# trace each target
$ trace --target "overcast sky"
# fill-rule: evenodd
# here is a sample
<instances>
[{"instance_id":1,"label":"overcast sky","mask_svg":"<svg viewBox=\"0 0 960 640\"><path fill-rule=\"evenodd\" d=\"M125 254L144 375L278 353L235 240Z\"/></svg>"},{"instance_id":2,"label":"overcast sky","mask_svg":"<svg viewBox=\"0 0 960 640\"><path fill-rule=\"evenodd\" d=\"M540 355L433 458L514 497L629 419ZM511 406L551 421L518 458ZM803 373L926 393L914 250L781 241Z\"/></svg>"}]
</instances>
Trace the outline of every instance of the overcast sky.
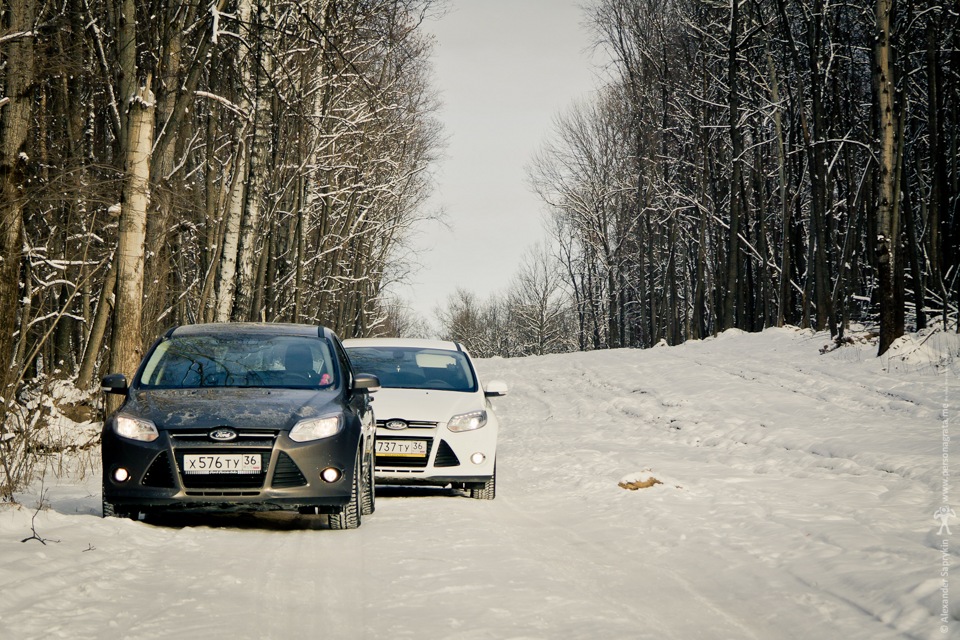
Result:
<instances>
[{"instance_id":1,"label":"overcast sky","mask_svg":"<svg viewBox=\"0 0 960 640\"><path fill-rule=\"evenodd\" d=\"M434 323L434 312L458 286L471 290L485 301L491 294L507 290L525 251L545 239L541 202L527 187L525 167L552 128L553 117L596 86L588 33L580 0L449 0L449 9L444 16L425 25L436 38L434 55L435 83L444 103L440 115L449 144L437 169L438 190L431 206L444 209L449 229L434 223L426 223L414 245L422 269L412 277L412 286L400 288L399 295L409 300L414 310Z\"/></svg>"}]
</instances>

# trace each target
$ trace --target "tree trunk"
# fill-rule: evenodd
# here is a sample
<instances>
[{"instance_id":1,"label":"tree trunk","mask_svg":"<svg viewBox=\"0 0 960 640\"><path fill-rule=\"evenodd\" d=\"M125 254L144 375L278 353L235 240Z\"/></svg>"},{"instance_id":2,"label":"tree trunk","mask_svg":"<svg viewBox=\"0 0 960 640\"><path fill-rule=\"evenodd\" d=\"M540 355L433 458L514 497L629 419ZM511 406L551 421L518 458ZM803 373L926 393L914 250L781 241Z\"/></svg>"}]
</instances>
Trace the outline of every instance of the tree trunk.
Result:
<instances>
[{"instance_id":1,"label":"tree trunk","mask_svg":"<svg viewBox=\"0 0 960 640\"><path fill-rule=\"evenodd\" d=\"M931 283L942 295L943 328L946 329L948 313L948 291L943 277L945 265L942 260L941 239L941 211L948 209L940 205L949 203L946 193L946 164L941 141L942 130L940 112L941 107L939 75L939 24L936 23L927 29L927 51L926 55L928 100L927 109L927 129L929 144L929 158L933 169L930 187L930 195L926 210L926 228L928 235L930 279Z\"/></svg>"},{"instance_id":2,"label":"tree trunk","mask_svg":"<svg viewBox=\"0 0 960 640\"><path fill-rule=\"evenodd\" d=\"M241 220L243 214L246 168L246 145L243 140L245 128L241 128L239 146L235 156L234 171L230 193L229 203L224 222L224 229L220 242L219 276L217 280L216 307L214 318L216 322L228 322L231 317L236 286L236 276Z\"/></svg>"},{"instance_id":3,"label":"tree trunk","mask_svg":"<svg viewBox=\"0 0 960 640\"><path fill-rule=\"evenodd\" d=\"M267 160L270 156L271 141L272 101L270 97L270 85L273 68L273 26L270 22L270 12L265 0L256 2L254 21L255 52L248 52L248 57L254 58L243 75L248 87L254 91L252 140L249 144L246 199L240 229L237 265L237 281L231 318L236 321L251 321L257 319L254 307L256 272L263 233L261 226L262 210L266 186Z\"/></svg>"},{"instance_id":4,"label":"tree trunk","mask_svg":"<svg viewBox=\"0 0 960 640\"><path fill-rule=\"evenodd\" d=\"M6 104L0 106L0 309L0 399L0 426L6 415L6 405L13 400L13 390L8 387L17 379L18 367L13 362L15 347L14 335L18 324L20 270L23 247L23 212L24 200L21 190L26 181L25 169L29 159L26 148L32 117L32 104L31 97L34 81L34 37L32 33L36 16L36 0L8 0L10 33L23 33L7 45L6 68ZM26 331L26 326L22 325L19 330Z\"/></svg>"},{"instance_id":5,"label":"tree trunk","mask_svg":"<svg viewBox=\"0 0 960 640\"><path fill-rule=\"evenodd\" d=\"M215 156L208 154L204 168L205 199L204 206L206 230L203 257L204 276L199 297L199 316L202 322L211 322L215 319L216 307L215 283L223 247L223 231L222 227L224 219L221 204L225 199L223 194L228 192L228 188L224 185L221 169L215 161ZM216 139L216 125L218 110L215 103L207 117L207 138L211 140Z\"/></svg>"},{"instance_id":6,"label":"tree trunk","mask_svg":"<svg viewBox=\"0 0 960 640\"><path fill-rule=\"evenodd\" d=\"M912 192L908 184L901 187L903 196L902 219L905 229L907 240L907 257L909 261L916 322L915 327L917 331L926 328L925 297L925 279L921 265L920 254L921 247L918 238L911 194Z\"/></svg>"},{"instance_id":7,"label":"tree trunk","mask_svg":"<svg viewBox=\"0 0 960 640\"><path fill-rule=\"evenodd\" d=\"M877 104L878 108L879 171L880 177L877 210L877 257L879 276L880 331L878 356L884 354L893 342L903 334L897 334L898 318L903 316L903 308L897 308L896 280L900 223L896 206L897 130L897 115L895 111L895 83L892 51L890 42L893 0L876 0L876 19L877 35L875 47Z\"/></svg>"},{"instance_id":8,"label":"tree trunk","mask_svg":"<svg viewBox=\"0 0 960 640\"><path fill-rule=\"evenodd\" d=\"M742 162L743 142L739 124L739 112L740 98L738 82L739 71L738 52L740 0L732 0L729 35L728 56L729 110L729 131L731 140L732 168L729 192L730 205L729 210L730 215L726 272L726 289L723 308L722 328L727 329L739 326L741 320L737 304L740 284L740 239Z\"/></svg>"},{"instance_id":9,"label":"tree trunk","mask_svg":"<svg viewBox=\"0 0 960 640\"><path fill-rule=\"evenodd\" d=\"M108 320L114 308L117 273L117 259L114 255L106 274L90 331L86 341L86 346L79 369L77 385L79 389L87 389L93 386L96 362L103 344Z\"/></svg>"},{"instance_id":10,"label":"tree trunk","mask_svg":"<svg viewBox=\"0 0 960 640\"><path fill-rule=\"evenodd\" d=\"M152 207L153 211L147 220L145 272L145 281L156 285L148 288L144 305L144 332L149 336L159 332L158 322L169 305L177 297L175 288L164 284L171 276L171 259L177 254L168 244L171 220L175 217L173 199L171 175L175 170L175 146L171 144L156 145L151 162ZM159 65L161 76L158 82L156 122L171 124L181 81L182 27L177 21L168 31L161 49L165 54ZM191 121L185 121L177 135L190 139Z\"/></svg>"},{"instance_id":11,"label":"tree trunk","mask_svg":"<svg viewBox=\"0 0 960 640\"><path fill-rule=\"evenodd\" d=\"M121 113L132 105L128 104L134 97L137 90L137 73L138 67L137 44L136 2L132 0L119 0L119 13L118 36L116 40L116 58L119 68L119 98L125 102L120 106ZM129 135L129 115L125 121L121 114L122 126L120 130L120 148L125 152L130 148L127 139Z\"/></svg>"},{"instance_id":12,"label":"tree trunk","mask_svg":"<svg viewBox=\"0 0 960 640\"><path fill-rule=\"evenodd\" d=\"M790 222L791 210L788 199L788 189L786 173L787 161L781 110L780 106L779 79L773 59L768 48L766 57L770 76L771 100L775 106L773 117L777 147L778 192L781 218L781 253L776 326L781 327L786 323L786 312L791 298L790 285L791 259Z\"/></svg>"},{"instance_id":13,"label":"tree trunk","mask_svg":"<svg viewBox=\"0 0 960 640\"><path fill-rule=\"evenodd\" d=\"M149 196L150 161L153 141L155 107L149 79L130 102L127 124L124 185L121 206L117 255L117 279L110 360L110 370L131 377L135 372L143 353L143 339L141 333L141 321L143 301L145 236Z\"/></svg>"},{"instance_id":14,"label":"tree trunk","mask_svg":"<svg viewBox=\"0 0 960 640\"><path fill-rule=\"evenodd\" d=\"M817 329L822 331L829 326L832 336L838 335L832 308L832 293L830 289L829 262L827 257L829 237L828 230L828 183L826 151L826 121L823 102L825 83L819 59L823 30L826 18L823 0L816 0L810 27L810 41L809 48L813 121L813 144L809 147L811 164L812 192L811 222L812 242L815 248L814 259L814 298L816 307Z\"/></svg>"}]
</instances>

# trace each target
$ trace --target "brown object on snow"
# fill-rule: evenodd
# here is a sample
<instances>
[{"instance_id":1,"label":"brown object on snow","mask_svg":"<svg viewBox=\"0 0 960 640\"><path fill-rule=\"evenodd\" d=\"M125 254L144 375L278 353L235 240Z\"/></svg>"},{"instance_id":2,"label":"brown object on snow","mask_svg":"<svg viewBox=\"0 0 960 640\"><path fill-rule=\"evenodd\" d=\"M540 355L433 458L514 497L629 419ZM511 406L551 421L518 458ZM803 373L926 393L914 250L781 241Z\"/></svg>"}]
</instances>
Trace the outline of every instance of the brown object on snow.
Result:
<instances>
[{"instance_id":1,"label":"brown object on snow","mask_svg":"<svg viewBox=\"0 0 960 640\"><path fill-rule=\"evenodd\" d=\"M646 480L642 481L623 482L617 483L621 488L634 491L639 489L652 487L657 484L662 484L662 482L652 476Z\"/></svg>"}]
</instances>

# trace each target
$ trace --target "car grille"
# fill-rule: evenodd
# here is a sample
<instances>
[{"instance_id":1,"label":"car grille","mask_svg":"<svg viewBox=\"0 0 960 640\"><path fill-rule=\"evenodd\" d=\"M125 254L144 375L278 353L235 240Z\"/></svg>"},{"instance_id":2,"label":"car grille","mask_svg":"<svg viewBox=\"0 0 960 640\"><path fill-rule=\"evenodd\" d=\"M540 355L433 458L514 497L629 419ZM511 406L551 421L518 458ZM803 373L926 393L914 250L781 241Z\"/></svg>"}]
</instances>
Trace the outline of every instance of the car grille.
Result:
<instances>
[{"instance_id":1,"label":"car grille","mask_svg":"<svg viewBox=\"0 0 960 640\"><path fill-rule=\"evenodd\" d=\"M409 429L433 429L438 426L438 422L434 421L405 420ZM377 420L376 423L377 427L382 428L386 428L386 424L391 420Z\"/></svg>"},{"instance_id":2,"label":"car grille","mask_svg":"<svg viewBox=\"0 0 960 640\"><path fill-rule=\"evenodd\" d=\"M261 429L247 430L236 430L237 438L228 442L212 441L208 435L211 429L169 432L175 456L177 471L185 489L211 489L216 491L198 493L188 491L188 495L249 495L238 491L257 489L262 489L265 483L275 441L278 435L278 431ZM254 474L187 474L182 472L184 467L183 456L189 454L208 454L217 452L228 452L232 454L248 453L261 455L262 472Z\"/></svg>"},{"instance_id":3,"label":"car grille","mask_svg":"<svg viewBox=\"0 0 960 640\"><path fill-rule=\"evenodd\" d=\"M254 496L260 496L260 491L186 491L185 494L192 497L231 497Z\"/></svg>"},{"instance_id":4,"label":"car grille","mask_svg":"<svg viewBox=\"0 0 960 640\"><path fill-rule=\"evenodd\" d=\"M210 430L192 432L170 432L170 437L175 449L186 446L237 448L254 447L262 447L272 449L279 432L271 430L237 431L237 439L229 442L213 441L208 434Z\"/></svg>"}]
</instances>

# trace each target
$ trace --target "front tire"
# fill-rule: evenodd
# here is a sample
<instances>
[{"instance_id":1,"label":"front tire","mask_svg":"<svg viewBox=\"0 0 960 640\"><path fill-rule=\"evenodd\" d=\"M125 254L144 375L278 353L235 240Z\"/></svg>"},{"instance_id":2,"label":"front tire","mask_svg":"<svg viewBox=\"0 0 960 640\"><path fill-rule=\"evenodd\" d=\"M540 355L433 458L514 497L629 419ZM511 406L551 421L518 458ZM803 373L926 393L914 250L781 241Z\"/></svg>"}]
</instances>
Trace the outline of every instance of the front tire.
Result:
<instances>
[{"instance_id":1,"label":"front tire","mask_svg":"<svg viewBox=\"0 0 960 640\"><path fill-rule=\"evenodd\" d=\"M329 515L329 524L331 529L338 530L357 529L361 524L363 508L361 502L361 479L363 475L362 464L362 460L358 458L354 471L350 500L342 509L339 513Z\"/></svg>"},{"instance_id":2,"label":"front tire","mask_svg":"<svg viewBox=\"0 0 960 640\"><path fill-rule=\"evenodd\" d=\"M375 512L375 491L374 468L374 459L372 453L368 458L367 470L364 474L364 480L361 492L361 512L364 517Z\"/></svg>"},{"instance_id":3,"label":"front tire","mask_svg":"<svg viewBox=\"0 0 960 640\"><path fill-rule=\"evenodd\" d=\"M495 499L496 493L496 467L494 467L493 475L484 483L471 486L468 491L470 497L475 499L490 500Z\"/></svg>"}]
</instances>

